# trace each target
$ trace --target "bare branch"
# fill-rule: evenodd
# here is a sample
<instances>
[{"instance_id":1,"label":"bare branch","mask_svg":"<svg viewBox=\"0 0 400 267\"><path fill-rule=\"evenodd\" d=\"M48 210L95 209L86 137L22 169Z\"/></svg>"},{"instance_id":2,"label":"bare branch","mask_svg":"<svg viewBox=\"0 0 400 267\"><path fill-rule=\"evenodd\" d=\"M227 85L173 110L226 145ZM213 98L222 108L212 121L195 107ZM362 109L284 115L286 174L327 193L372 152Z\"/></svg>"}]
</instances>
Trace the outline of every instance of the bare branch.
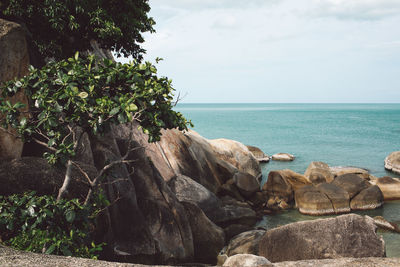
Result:
<instances>
[{"instance_id":1,"label":"bare branch","mask_svg":"<svg viewBox=\"0 0 400 267\"><path fill-rule=\"evenodd\" d=\"M32 137L32 141L33 140L37 143L43 146L44 146L50 150L54 152L55 152L58 150L54 148L47 145L49 144L46 143L41 141L34 137Z\"/></svg>"},{"instance_id":2,"label":"bare branch","mask_svg":"<svg viewBox=\"0 0 400 267\"><path fill-rule=\"evenodd\" d=\"M72 161L72 164L84 175L88 182L91 187L92 187L92 182L89 176L88 175L76 162Z\"/></svg>"}]
</instances>

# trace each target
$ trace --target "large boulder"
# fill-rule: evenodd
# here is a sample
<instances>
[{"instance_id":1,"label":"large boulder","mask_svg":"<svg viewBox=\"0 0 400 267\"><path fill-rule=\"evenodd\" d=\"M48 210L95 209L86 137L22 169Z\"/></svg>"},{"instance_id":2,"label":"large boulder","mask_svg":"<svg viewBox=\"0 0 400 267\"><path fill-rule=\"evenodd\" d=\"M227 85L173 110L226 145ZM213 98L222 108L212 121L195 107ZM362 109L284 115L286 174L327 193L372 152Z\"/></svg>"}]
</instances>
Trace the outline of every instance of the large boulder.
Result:
<instances>
[{"instance_id":1,"label":"large boulder","mask_svg":"<svg viewBox=\"0 0 400 267\"><path fill-rule=\"evenodd\" d=\"M295 158L295 156L291 154L287 153L278 153L273 155L272 156L272 160L277 161L293 161Z\"/></svg>"},{"instance_id":2,"label":"large boulder","mask_svg":"<svg viewBox=\"0 0 400 267\"><path fill-rule=\"evenodd\" d=\"M183 202L189 221L192 232L193 237L194 251L194 261L199 262L213 264L217 264L217 257L219 253L223 247L225 242L225 237L223 229L217 226L207 218L207 217L199 207L195 204L188 202Z\"/></svg>"},{"instance_id":3,"label":"large boulder","mask_svg":"<svg viewBox=\"0 0 400 267\"><path fill-rule=\"evenodd\" d=\"M385 257L385 245L383 239L376 234L376 226L373 219L367 216L362 216L354 214L349 214L332 218L298 222L272 229L266 232L260 242L259 255L269 259L271 262L292 261L311 259L338 258L343 257L353 257L357 258L366 257Z\"/></svg>"},{"instance_id":4,"label":"large boulder","mask_svg":"<svg viewBox=\"0 0 400 267\"><path fill-rule=\"evenodd\" d=\"M352 210L365 210L374 209L380 207L384 204L384 198L382 193L380 189L376 184L375 186L371 186L363 190L359 193L353 198L352 199L350 203L350 206Z\"/></svg>"},{"instance_id":5,"label":"large boulder","mask_svg":"<svg viewBox=\"0 0 400 267\"><path fill-rule=\"evenodd\" d=\"M306 185L310 184L304 176L294 172L294 171L288 169L282 170L272 171L269 173L267 182L263 185L262 190L267 192L270 198L275 196L283 200L288 203L293 200L294 196L294 191Z\"/></svg>"},{"instance_id":6,"label":"large boulder","mask_svg":"<svg viewBox=\"0 0 400 267\"><path fill-rule=\"evenodd\" d=\"M322 183L316 186L313 185L305 186L301 188L295 192L295 198L296 204L302 214L316 215L336 214L350 212L350 201L348 193L343 189L335 185L326 183Z\"/></svg>"},{"instance_id":7,"label":"large boulder","mask_svg":"<svg viewBox=\"0 0 400 267\"><path fill-rule=\"evenodd\" d=\"M259 243L261 239L264 235L266 231L264 230L250 230L252 231L248 231L241 233L230 240L228 246L226 250L226 254L229 256L232 256L236 254L251 254L258 255Z\"/></svg>"},{"instance_id":8,"label":"large boulder","mask_svg":"<svg viewBox=\"0 0 400 267\"><path fill-rule=\"evenodd\" d=\"M249 150L257 160L261 163L269 162L270 161L270 157L266 154L259 148L254 146L247 145L247 147Z\"/></svg>"},{"instance_id":9,"label":"large boulder","mask_svg":"<svg viewBox=\"0 0 400 267\"><path fill-rule=\"evenodd\" d=\"M293 261L289 261L274 263L274 267L350 267L354 266L371 267L395 267L400 266L400 258L369 257L367 258L345 258L325 259L311 260Z\"/></svg>"},{"instance_id":10,"label":"large boulder","mask_svg":"<svg viewBox=\"0 0 400 267\"><path fill-rule=\"evenodd\" d=\"M360 192L365 189L369 187L370 187L370 182L369 184L366 180L355 174L345 174L335 178L335 180L331 183L342 188L346 191L348 192L349 196L351 199Z\"/></svg>"},{"instance_id":11,"label":"large boulder","mask_svg":"<svg viewBox=\"0 0 400 267\"><path fill-rule=\"evenodd\" d=\"M384 162L385 164L385 169L386 169L393 172L397 174L400 174L400 151L396 151L394 152L393 152L386 157Z\"/></svg>"},{"instance_id":12,"label":"large boulder","mask_svg":"<svg viewBox=\"0 0 400 267\"><path fill-rule=\"evenodd\" d=\"M304 175L308 180L311 183L316 184L325 182L329 183L333 181L334 177L329 167L326 163L322 162L311 162L304 174Z\"/></svg>"},{"instance_id":13,"label":"large boulder","mask_svg":"<svg viewBox=\"0 0 400 267\"><path fill-rule=\"evenodd\" d=\"M1 19L0 20L0 83L16 78L20 78L28 73L29 62L29 58L25 36L25 31L19 24ZM23 143L20 139L15 137L16 133L14 129L10 128L6 131L0 129L0 160L7 160L20 158L23 150ZM11 103L21 102L25 104L29 104L26 97L23 93L19 93L9 99ZM0 119L2 119L2 115L0 113Z\"/></svg>"},{"instance_id":14,"label":"large boulder","mask_svg":"<svg viewBox=\"0 0 400 267\"><path fill-rule=\"evenodd\" d=\"M349 174L353 174L357 175L362 178L366 180L370 180L374 177L369 174L368 170L360 168L348 166L335 166L331 167L328 167L335 178L342 175Z\"/></svg>"},{"instance_id":15,"label":"large boulder","mask_svg":"<svg viewBox=\"0 0 400 267\"><path fill-rule=\"evenodd\" d=\"M238 267L258 267L269 266L273 266L269 260L264 257L262 257L250 254L238 254L227 258L223 265L221 266Z\"/></svg>"},{"instance_id":16,"label":"large boulder","mask_svg":"<svg viewBox=\"0 0 400 267\"><path fill-rule=\"evenodd\" d=\"M400 179L398 178L394 178L387 176L379 178L375 181L376 185L380 188L383 194L384 198L384 200L395 200L400 199Z\"/></svg>"},{"instance_id":17,"label":"large boulder","mask_svg":"<svg viewBox=\"0 0 400 267\"><path fill-rule=\"evenodd\" d=\"M251 175L258 179L261 177L261 169L257 160L249 150L246 146L239 142L233 140L225 139L216 139L212 140L208 140L212 147L217 157L224 161L228 162L234 166L240 171Z\"/></svg>"},{"instance_id":18,"label":"large boulder","mask_svg":"<svg viewBox=\"0 0 400 267\"><path fill-rule=\"evenodd\" d=\"M250 174L241 172L237 172L233 177L233 180L240 193L245 197L249 197L260 190L260 184L256 178Z\"/></svg>"}]
</instances>

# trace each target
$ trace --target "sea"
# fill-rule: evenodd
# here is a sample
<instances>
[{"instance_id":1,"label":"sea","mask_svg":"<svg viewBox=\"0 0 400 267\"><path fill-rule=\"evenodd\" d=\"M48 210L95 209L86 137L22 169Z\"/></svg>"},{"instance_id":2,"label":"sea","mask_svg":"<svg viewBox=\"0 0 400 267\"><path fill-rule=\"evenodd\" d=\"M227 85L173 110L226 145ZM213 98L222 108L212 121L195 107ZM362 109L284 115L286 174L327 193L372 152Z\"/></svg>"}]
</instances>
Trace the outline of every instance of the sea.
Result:
<instances>
[{"instance_id":1,"label":"sea","mask_svg":"<svg viewBox=\"0 0 400 267\"><path fill-rule=\"evenodd\" d=\"M277 104L193 104L179 103L175 109L191 120L194 125L193 129L206 138L211 139L225 138L239 141L246 145L256 146L269 155L282 152L293 154L296 158L291 162L282 162L272 161L261 165L264 183L270 170L289 169L303 174L312 161L322 161L331 166L352 166L366 169L373 175L378 177L387 176L397 177L384 169L384 158L392 152L400 150L400 104ZM322 218L333 216L309 216L300 214L297 210L293 209L273 215L264 216L263 220L259 222L259 226L269 229L292 222ZM383 207L375 210L357 213L372 216L382 216L387 220L400 223L400 201L391 201L385 203ZM386 244L386 252L388 257L400 257L400 234L378 230L379 234L383 236Z\"/></svg>"}]
</instances>

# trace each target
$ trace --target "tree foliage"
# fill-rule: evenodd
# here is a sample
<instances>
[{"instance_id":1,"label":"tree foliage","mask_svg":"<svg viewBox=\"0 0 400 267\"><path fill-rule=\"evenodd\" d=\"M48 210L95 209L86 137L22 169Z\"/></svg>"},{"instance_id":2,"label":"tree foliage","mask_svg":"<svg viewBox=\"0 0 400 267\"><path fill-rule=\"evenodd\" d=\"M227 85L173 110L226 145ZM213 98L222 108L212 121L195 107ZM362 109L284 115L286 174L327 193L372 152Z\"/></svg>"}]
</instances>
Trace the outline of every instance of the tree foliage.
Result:
<instances>
[{"instance_id":1,"label":"tree foliage","mask_svg":"<svg viewBox=\"0 0 400 267\"><path fill-rule=\"evenodd\" d=\"M77 256L91 258L97 258L104 244L96 244L92 241L91 236L95 223L96 215L102 206L107 205L107 201L103 199L97 200L96 205L86 206L82 206L77 199L67 200L63 199L57 202L53 196L37 196L35 192L26 192L22 195L0 196L0 239L6 244L18 249L41 253L45 248L44 253L68 256Z\"/></svg>"},{"instance_id":2,"label":"tree foliage","mask_svg":"<svg viewBox=\"0 0 400 267\"><path fill-rule=\"evenodd\" d=\"M91 39L97 41L102 48L115 51L117 55L132 56L137 59L141 59L141 54L145 51L140 45L143 41L142 32L153 32L154 20L146 14L150 11L148 0L0 0L0 17L24 24L32 36L33 45L43 58L54 58L58 60L73 56L76 51L84 51L90 48Z\"/></svg>"},{"instance_id":3,"label":"tree foliage","mask_svg":"<svg viewBox=\"0 0 400 267\"><path fill-rule=\"evenodd\" d=\"M143 63L132 62L128 64L116 63L108 59L97 60L92 56L81 58L77 53L75 57L57 62L53 62L40 69L31 68L30 74L21 79L7 82L1 86L0 111L5 115L1 123L6 130L9 126L16 129L22 138L29 140L39 135L41 139L36 141L44 143L54 152L45 155L51 164L60 160L64 163L74 155L74 146L76 142L71 129L78 126L90 134L96 135L108 130L112 124L126 123L137 119L144 133L149 134L149 143L160 140L161 129L179 128L181 130L187 129L188 122L182 114L173 110L173 89L171 85L171 80L165 77L158 77L156 67L149 62ZM30 100L29 114L23 111L24 105L20 103L11 104L8 98L23 90Z\"/></svg>"}]
</instances>

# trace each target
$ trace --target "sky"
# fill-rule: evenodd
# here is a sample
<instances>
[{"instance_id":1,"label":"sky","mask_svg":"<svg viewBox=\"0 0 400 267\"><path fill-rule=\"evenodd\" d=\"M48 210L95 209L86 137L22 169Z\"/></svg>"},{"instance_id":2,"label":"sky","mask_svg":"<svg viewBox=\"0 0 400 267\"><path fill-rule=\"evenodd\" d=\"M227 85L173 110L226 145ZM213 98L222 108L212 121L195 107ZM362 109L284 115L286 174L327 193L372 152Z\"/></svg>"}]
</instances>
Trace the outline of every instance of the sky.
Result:
<instances>
[{"instance_id":1,"label":"sky","mask_svg":"<svg viewBox=\"0 0 400 267\"><path fill-rule=\"evenodd\" d=\"M155 29L156 33L144 35L146 41L142 46L148 51L144 59L154 62L157 56L165 59L157 65L158 73L173 80L173 86L182 97L181 103L400 103L400 0L149 0L151 8L150 14L156 21Z\"/></svg>"}]
</instances>

